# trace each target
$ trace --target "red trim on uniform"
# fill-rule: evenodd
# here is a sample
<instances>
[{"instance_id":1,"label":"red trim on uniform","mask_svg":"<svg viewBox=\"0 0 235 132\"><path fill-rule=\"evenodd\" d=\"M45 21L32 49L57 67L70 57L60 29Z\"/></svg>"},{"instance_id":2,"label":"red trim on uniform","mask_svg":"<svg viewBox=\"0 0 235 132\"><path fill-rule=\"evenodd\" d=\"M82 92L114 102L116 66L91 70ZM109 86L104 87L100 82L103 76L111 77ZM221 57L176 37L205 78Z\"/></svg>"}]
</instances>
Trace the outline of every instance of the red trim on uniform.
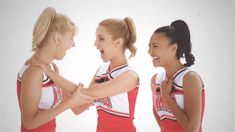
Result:
<instances>
[{"instance_id":1,"label":"red trim on uniform","mask_svg":"<svg viewBox=\"0 0 235 132\"><path fill-rule=\"evenodd\" d=\"M129 65L127 64L126 64L113 68L110 72L110 64L108 68L108 73L110 74L115 71L119 70Z\"/></svg>"},{"instance_id":2,"label":"red trim on uniform","mask_svg":"<svg viewBox=\"0 0 235 132\"><path fill-rule=\"evenodd\" d=\"M103 109L111 112L114 113L125 115L129 117L129 114L127 113L120 112L109 109L105 108L101 106L99 106L95 108L100 109L98 108Z\"/></svg>"}]
</instances>

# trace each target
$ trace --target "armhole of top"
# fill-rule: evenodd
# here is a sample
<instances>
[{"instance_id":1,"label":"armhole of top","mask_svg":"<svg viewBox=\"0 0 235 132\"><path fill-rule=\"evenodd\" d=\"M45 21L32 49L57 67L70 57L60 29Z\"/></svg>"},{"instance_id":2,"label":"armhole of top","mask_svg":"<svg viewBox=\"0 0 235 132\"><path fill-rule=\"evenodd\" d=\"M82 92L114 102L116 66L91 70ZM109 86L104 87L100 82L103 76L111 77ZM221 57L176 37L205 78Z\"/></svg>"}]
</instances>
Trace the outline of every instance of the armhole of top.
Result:
<instances>
[{"instance_id":1,"label":"armhole of top","mask_svg":"<svg viewBox=\"0 0 235 132\"><path fill-rule=\"evenodd\" d=\"M19 79L21 80L24 73L30 66L31 65L24 65L21 69L21 70L18 74ZM42 69L43 77L43 82L45 82L50 78L47 76L46 75Z\"/></svg>"},{"instance_id":2,"label":"armhole of top","mask_svg":"<svg viewBox=\"0 0 235 132\"><path fill-rule=\"evenodd\" d=\"M45 72L42 70L43 74L43 82L47 82L49 80L49 76L47 76ZM50 69L54 71L55 71L55 70L52 64L50 64ZM56 66L56 67L58 66L54 63Z\"/></svg>"},{"instance_id":3,"label":"armhole of top","mask_svg":"<svg viewBox=\"0 0 235 132\"><path fill-rule=\"evenodd\" d=\"M122 73L128 72L126 71L131 71L135 73L137 76L137 85L139 85L140 81L139 76L135 70L134 72L134 70L130 68L128 69L124 72Z\"/></svg>"},{"instance_id":4,"label":"armhole of top","mask_svg":"<svg viewBox=\"0 0 235 132\"><path fill-rule=\"evenodd\" d=\"M160 85L162 81L166 79L166 76L165 71L158 71L156 74L156 84L159 85Z\"/></svg>"},{"instance_id":5,"label":"armhole of top","mask_svg":"<svg viewBox=\"0 0 235 132\"><path fill-rule=\"evenodd\" d=\"M184 80L185 75L189 73L190 72L194 72L199 76L202 86L202 90L204 90L204 83L200 75L196 72L192 70L188 69L187 69L186 73L185 73L183 78L182 81L182 86L183 88Z\"/></svg>"},{"instance_id":6,"label":"armhole of top","mask_svg":"<svg viewBox=\"0 0 235 132\"><path fill-rule=\"evenodd\" d=\"M47 82L49 79L49 77L44 73L46 72L42 71L43 75L43 82Z\"/></svg>"}]
</instances>

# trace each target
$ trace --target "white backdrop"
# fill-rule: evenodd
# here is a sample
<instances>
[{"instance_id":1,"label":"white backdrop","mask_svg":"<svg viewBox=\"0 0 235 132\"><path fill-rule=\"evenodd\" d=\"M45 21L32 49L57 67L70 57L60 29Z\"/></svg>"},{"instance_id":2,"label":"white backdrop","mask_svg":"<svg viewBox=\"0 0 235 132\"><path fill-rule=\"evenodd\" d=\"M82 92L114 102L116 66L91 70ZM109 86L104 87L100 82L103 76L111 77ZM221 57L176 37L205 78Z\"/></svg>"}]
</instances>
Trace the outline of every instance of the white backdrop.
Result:
<instances>
[{"instance_id":1,"label":"white backdrop","mask_svg":"<svg viewBox=\"0 0 235 132\"><path fill-rule=\"evenodd\" d=\"M136 70L140 77L140 88L136 106L135 117L135 124L138 132L147 132L160 131L152 113L152 107L150 85L150 78L157 71L152 65L152 61L147 53L150 36L157 27L168 25L173 21L177 19L182 19L187 22L191 30L191 35L193 47L193 52L196 58L196 65L191 67L200 74L204 81L206 88L206 104L203 125L204 132L231 132L235 131L234 123L235 119L234 89L235 75L234 69L235 65L235 55L233 54L235 50L234 40L232 37L235 33L235 1L218 1L214 0L186 1L146 0L132 1L123 0L115 1L94 0L74 1L70 0L64 1L58 0L24 1L10 0L1 0L0 5L0 57L1 61L0 80L1 87L0 98L0 131L4 131L15 132L20 131L20 114L17 100L16 87L16 76L18 71L24 62L32 54L30 53L33 26L36 19L44 8L50 6L55 7L57 11L68 15L75 23L79 29L79 33L76 38L76 47L69 51L63 61L57 61L62 75L75 82L82 82L87 86L96 70L102 63L99 53L94 46L95 36L95 32L97 25L101 20L111 17L123 18L129 16L133 18L137 28L137 40L136 45L138 49L137 56L129 61ZM89 110L75 117L70 110L66 111L57 117L57 132L71 132L75 131L90 132L94 132L96 128L97 117L95 108L91 107Z\"/></svg>"}]
</instances>

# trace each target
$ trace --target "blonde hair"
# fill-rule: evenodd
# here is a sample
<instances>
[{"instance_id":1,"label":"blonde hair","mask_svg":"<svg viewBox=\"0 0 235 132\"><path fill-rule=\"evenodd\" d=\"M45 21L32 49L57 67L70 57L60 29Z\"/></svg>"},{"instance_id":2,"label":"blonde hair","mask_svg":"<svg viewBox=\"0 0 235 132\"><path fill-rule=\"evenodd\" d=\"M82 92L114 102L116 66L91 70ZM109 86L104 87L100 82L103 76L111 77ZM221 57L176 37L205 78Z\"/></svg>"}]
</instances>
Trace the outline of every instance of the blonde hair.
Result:
<instances>
[{"instance_id":1,"label":"blonde hair","mask_svg":"<svg viewBox=\"0 0 235 132\"><path fill-rule=\"evenodd\" d=\"M64 33L71 30L75 33L77 29L77 28L73 22L66 16L62 14L56 12L54 8L50 7L47 8L46 7L38 18L34 26L33 31L32 47L32 51L36 51L43 47L42 43L48 39L52 32L56 31L63 34Z\"/></svg>"},{"instance_id":2,"label":"blonde hair","mask_svg":"<svg viewBox=\"0 0 235 132\"><path fill-rule=\"evenodd\" d=\"M128 57L130 58L134 56L135 56L137 49L134 45L134 44L136 41L136 29L133 20L129 17L127 17L122 20L123 19L115 19L111 18L107 19L104 20L99 23L100 26L104 26L112 37L112 39L117 40L115 39L122 38L124 39L124 49L129 49L131 53L132 54Z\"/></svg>"}]
</instances>

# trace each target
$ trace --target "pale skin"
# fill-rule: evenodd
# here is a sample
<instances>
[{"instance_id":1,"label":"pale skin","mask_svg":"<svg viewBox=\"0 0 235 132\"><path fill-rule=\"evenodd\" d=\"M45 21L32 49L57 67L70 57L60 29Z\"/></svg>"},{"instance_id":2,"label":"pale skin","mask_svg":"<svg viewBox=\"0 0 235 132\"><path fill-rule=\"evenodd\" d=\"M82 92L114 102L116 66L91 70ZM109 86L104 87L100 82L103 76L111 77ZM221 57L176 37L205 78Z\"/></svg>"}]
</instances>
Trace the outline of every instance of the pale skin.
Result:
<instances>
[{"instance_id":1,"label":"pale skin","mask_svg":"<svg viewBox=\"0 0 235 132\"><path fill-rule=\"evenodd\" d=\"M21 108L22 120L24 125L26 129L31 129L36 128L42 125L55 118L57 115L70 108L74 108L78 106L87 103L91 103L92 99L82 96L80 92L82 85L80 84L75 86L73 91L66 91L66 88L62 91L66 94L71 94L61 103L50 109L44 110L38 108L39 101L40 101L43 76L43 72L40 67L34 66L29 66L23 74L22 79L20 101L21 99ZM35 60L43 62L46 64L50 64L54 59L62 59L64 56L66 51L70 48L74 46L73 36L73 32L67 32L63 34L57 32L53 32L47 41L44 42L42 47L37 51L35 53L27 63L30 64L31 60Z\"/></svg>"},{"instance_id":2,"label":"pale skin","mask_svg":"<svg viewBox=\"0 0 235 132\"><path fill-rule=\"evenodd\" d=\"M160 87L161 95L162 97L165 102L170 108L175 116L177 121L180 125L183 128L188 132L198 132L200 127L201 115L201 110L202 106L201 101L202 88L202 84L201 80L199 76L196 72L189 72L185 75L183 79L184 101L184 109L181 109L172 98L170 95L171 94L172 84L172 79L174 74L180 69L184 67L181 63L176 57L177 44L175 44L169 45L169 40L164 34L160 33L155 33L151 38L149 46L149 53L153 59L153 62L154 66L163 66L165 69L168 76L169 80L164 80L161 84L161 89ZM151 81L151 85L152 91L156 91L155 90L156 75L154 75ZM158 123L159 123L160 120L154 109L154 115Z\"/></svg>"},{"instance_id":3,"label":"pale skin","mask_svg":"<svg viewBox=\"0 0 235 132\"><path fill-rule=\"evenodd\" d=\"M138 78L137 74L133 71L130 70L123 73L118 76L110 81L98 84L94 81L96 73L94 77L91 82L89 87L81 90L81 93L92 97L96 99L113 96L121 93L128 92L132 90L137 86L138 82ZM96 33L96 38L95 45L98 50L100 50L101 54L101 58L102 58L104 62L110 62L110 66L111 70L116 67L125 64L127 64L127 60L125 55L124 53L123 42L124 42L122 38L119 38L115 40L113 40L111 35L107 32L106 28L101 26L98 26ZM41 64L39 64L46 73L50 76L53 81L61 87L70 91L73 91L76 86L78 85L64 78L57 73L49 69L45 65ZM90 104L86 104L77 111L77 113L80 113L90 106Z\"/></svg>"}]
</instances>

